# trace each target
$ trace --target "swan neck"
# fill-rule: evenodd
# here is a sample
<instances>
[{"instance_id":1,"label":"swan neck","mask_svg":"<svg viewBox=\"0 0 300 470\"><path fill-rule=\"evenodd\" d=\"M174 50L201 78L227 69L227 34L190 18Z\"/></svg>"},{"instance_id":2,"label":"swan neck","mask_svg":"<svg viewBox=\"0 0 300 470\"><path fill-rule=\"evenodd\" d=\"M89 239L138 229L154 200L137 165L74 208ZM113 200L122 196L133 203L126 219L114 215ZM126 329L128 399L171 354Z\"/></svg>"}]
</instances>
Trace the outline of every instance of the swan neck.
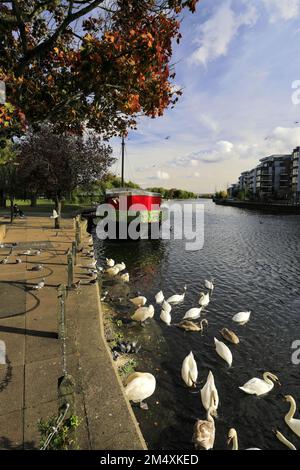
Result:
<instances>
[{"instance_id":1,"label":"swan neck","mask_svg":"<svg viewBox=\"0 0 300 470\"><path fill-rule=\"evenodd\" d=\"M289 399L290 405L290 409L286 416L286 420L290 421L292 419L296 412L296 405L295 401L292 397Z\"/></svg>"},{"instance_id":2,"label":"swan neck","mask_svg":"<svg viewBox=\"0 0 300 470\"><path fill-rule=\"evenodd\" d=\"M233 437L233 446L232 450L238 450L238 438L236 433Z\"/></svg>"},{"instance_id":3,"label":"swan neck","mask_svg":"<svg viewBox=\"0 0 300 470\"><path fill-rule=\"evenodd\" d=\"M266 372L263 374L263 378L266 383L272 385L274 385L273 381L272 381L270 377L269 379L269 374L270 373Z\"/></svg>"}]
</instances>

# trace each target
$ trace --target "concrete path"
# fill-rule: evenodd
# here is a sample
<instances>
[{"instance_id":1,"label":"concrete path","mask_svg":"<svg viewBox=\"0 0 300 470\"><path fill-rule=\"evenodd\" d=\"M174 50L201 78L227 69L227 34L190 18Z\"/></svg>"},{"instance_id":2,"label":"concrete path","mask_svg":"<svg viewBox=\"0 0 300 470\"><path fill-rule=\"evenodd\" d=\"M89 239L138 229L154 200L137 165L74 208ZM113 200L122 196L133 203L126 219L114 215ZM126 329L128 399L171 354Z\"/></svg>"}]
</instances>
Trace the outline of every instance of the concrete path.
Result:
<instances>
[{"instance_id":1,"label":"concrete path","mask_svg":"<svg viewBox=\"0 0 300 470\"><path fill-rule=\"evenodd\" d=\"M61 343L58 339L57 286L67 282L66 253L74 239L73 219L63 220L61 230L52 229L53 221L46 217L30 217L17 220L8 228L4 243L18 242L6 264L0 264L0 449L22 449L39 448L38 420L58 414L58 380L62 375L62 360ZM80 287L80 291L70 291L66 301L67 333L67 371L75 378L76 390L76 414L82 419L78 431L78 444L80 449L146 449L145 444L130 406L124 396L123 389L104 339L99 298L99 288L97 284ZM89 263L89 258L80 256L75 271L75 280L87 278L83 266ZM42 249L41 254L36 256L21 255L29 247ZM45 277L45 287L40 290L31 290L41 279ZM11 251L3 247L0 251L0 262ZM44 266L42 272L31 271L32 266L38 263ZM15 264L16 257L22 258L23 263Z\"/></svg>"}]
</instances>

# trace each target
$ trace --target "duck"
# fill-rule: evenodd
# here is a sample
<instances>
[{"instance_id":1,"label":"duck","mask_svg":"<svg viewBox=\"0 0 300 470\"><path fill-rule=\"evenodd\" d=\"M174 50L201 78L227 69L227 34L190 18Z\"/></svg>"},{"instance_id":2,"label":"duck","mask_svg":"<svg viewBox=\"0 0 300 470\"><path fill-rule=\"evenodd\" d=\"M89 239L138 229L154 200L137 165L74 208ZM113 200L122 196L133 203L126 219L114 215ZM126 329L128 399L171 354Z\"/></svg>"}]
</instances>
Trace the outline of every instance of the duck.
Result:
<instances>
[{"instance_id":1,"label":"duck","mask_svg":"<svg viewBox=\"0 0 300 470\"><path fill-rule=\"evenodd\" d=\"M203 327L204 324L208 325L208 321L206 319L202 319L200 323L196 323L192 321L188 320L182 320L181 322L174 325L175 326L186 331L190 331L197 332L201 331L202 332L204 328Z\"/></svg>"},{"instance_id":2,"label":"duck","mask_svg":"<svg viewBox=\"0 0 300 470\"><path fill-rule=\"evenodd\" d=\"M284 397L286 401L290 403L290 408L289 412L285 415L285 419L284 417L286 423L293 432L299 437L300 437L300 419L295 419L294 416L296 412L296 403L294 398L290 395L287 395Z\"/></svg>"},{"instance_id":3,"label":"duck","mask_svg":"<svg viewBox=\"0 0 300 470\"><path fill-rule=\"evenodd\" d=\"M172 307L168 302L164 300L162 304L162 309L167 312L170 313L172 309Z\"/></svg>"},{"instance_id":4,"label":"duck","mask_svg":"<svg viewBox=\"0 0 300 470\"><path fill-rule=\"evenodd\" d=\"M240 312L234 315L232 319L235 322L241 325L243 325L247 323L249 321L250 317L251 311L243 311L245 312Z\"/></svg>"},{"instance_id":5,"label":"duck","mask_svg":"<svg viewBox=\"0 0 300 470\"><path fill-rule=\"evenodd\" d=\"M230 367L231 367L233 358L232 359L232 354L230 350L227 345L215 338L214 339L215 345L217 354L226 361L229 366Z\"/></svg>"},{"instance_id":6,"label":"duck","mask_svg":"<svg viewBox=\"0 0 300 470\"><path fill-rule=\"evenodd\" d=\"M121 281L125 282L129 282L130 277L129 274L130 273L122 273L120 277Z\"/></svg>"},{"instance_id":7,"label":"duck","mask_svg":"<svg viewBox=\"0 0 300 470\"><path fill-rule=\"evenodd\" d=\"M297 449L281 432L277 430L274 430L273 432L277 439L287 447L291 450L297 450Z\"/></svg>"},{"instance_id":8,"label":"duck","mask_svg":"<svg viewBox=\"0 0 300 470\"><path fill-rule=\"evenodd\" d=\"M263 379L257 378L255 377L251 379L242 386L238 387L247 394L257 395L258 396L264 395L272 390L275 382L279 384L280 386L280 383L278 377L274 374L270 372L265 372L263 375Z\"/></svg>"},{"instance_id":9,"label":"duck","mask_svg":"<svg viewBox=\"0 0 300 470\"><path fill-rule=\"evenodd\" d=\"M216 417L217 417L217 411L219 403L219 397L217 389L215 385L214 377L212 372L210 370L206 382L200 392L202 404L206 411L208 411L210 407L211 409L211 414Z\"/></svg>"},{"instance_id":10,"label":"duck","mask_svg":"<svg viewBox=\"0 0 300 470\"><path fill-rule=\"evenodd\" d=\"M164 295L162 291L159 291L155 296L155 300L157 304L161 304L164 300Z\"/></svg>"},{"instance_id":11,"label":"duck","mask_svg":"<svg viewBox=\"0 0 300 470\"><path fill-rule=\"evenodd\" d=\"M223 337L225 339L231 343L234 344L239 344L239 340L240 341L237 335L232 331L226 328L222 328L222 329L220 332L220 333Z\"/></svg>"},{"instance_id":12,"label":"duck","mask_svg":"<svg viewBox=\"0 0 300 470\"><path fill-rule=\"evenodd\" d=\"M200 307L198 308L192 308L188 310L185 314L183 318L183 320L188 319L192 319L190 320L197 319L201 316L201 312L203 308L204 307Z\"/></svg>"},{"instance_id":13,"label":"duck","mask_svg":"<svg viewBox=\"0 0 300 470\"><path fill-rule=\"evenodd\" d=\"M148 405L142 401L153 395L155 391L156 387L156 379L152 374L143 372L135 372L130 374L125 383L125 395L127 396L128 400L139 404L142 409L148 409Z\"/></svg>"},{"instance_id":14,"label":"duck","mask_svg":"<svg viewBox=\"0 0 300 470\"><path fill-rule=\"evenodd\" d=\"M120 272L126 269L126 266L124 262L120 262L122 263L118 263L114 265L114 267L119 269Z\"/></svg>"},{"instance_id":15,"label":"duck","mask_svg":"<svg viewBox=\"0 0 300 470\"><path fill-rule=\"evenodd\" d=\"M142 306L144 307L139 307L135 312L131 318L133 320L141 323L145 322L148 318L153 318L154 316L154 309L153 305L149 305L148 307Z\"/></svg>"},{"instance_id":16,"label":"duck","mask_svg":"<svg viewBox=\"0 0 300 470\"><path fill-rule=\"evenodd\" d=\"M112 267L115 265L115 261L112 259L110 259L106 258L106 262L107 266Z\"/></svg>"},{"instance_id":17,"label":"duck","mask_svg":"<svg viewBox=\"0 0 300 470\"><path fill-rule=\"evenodd\" d=\"M205 280L204 284L206 285L204 286L212 292L214 289L214 287L213 280Z\"/></svg>"},{"instance_id":18,"label":"duck","mask_svg":"<svg viewBox=\"0 0 300 470\"><path fill-rule=\"evenodd\" d=\"M106 269L106 273L111 277L112 277L116 276L119 272L119 269L115 267L111 267Z\"/></svg>"},{"instance_id":19,"label":"duck","mask_svg":"<svg viewBox=\"0 0 300 470\"><path fill-rule=\"evenodd\" d=\"M132 303L136 306L139 307L144 306L147 302L147 298L144 296L139 296L135 297L131 299L129 299L131 303Z\"/></svg>"},{"instance_id":20,"label":"duck","mask_svg":"<svg viewBox=\"0 0 300 470\"><path fill-rule=\"evenodd\" d=\"M185 284L183 294L177 294L173 295L166 300L166 302L170 304L173 303L178 303L183 301L184 300L187 288L187 287Z\"/></svg>"},{"instance_id":21,"label":"duck","mask_svg":"<svg viewBox=\"0 0 300 470\"><path fill-rule=\"evenodd\" d=\"M161 311L160 318L162 321L168 325L172 324L171 323L171 317L170 312L168 312L162 309Z\"/></svg>"},{"instance_id":22,"label":"duck","mask_svg":"<svg viewBox=\"0 0 300 470\"><path fill-rule=\"evenodd\" d=\"M214 420L211 414L213 410L210 408L207 412L207 420L197 420L194 426L193 432L193 436L192 440L194 444L196 450L200 450L202 448L209 450L213 448L215 439L215 425Z\"/></svg>"},{"instance_id":23,"label":"duck","mask_svg":"<svg viewBox=\"0 0 300 470\"><path fill-rule=\"evenodd\" d=\"M188 387L192 387L196 384L198 376L198 371L196 362L194 358L193 352L191 351L185 358L183 361L181 371L181 376L183 380Z\"/></svg>"},{"instance_id":24,"label":"duck","mask_svg":"<svg viewBox=\"0 0 300 470\"><path fill-rule=\"evenodd\" d=\"M200 295L199 301L199 305L203 307L207 307L210 301L210 298L209 293L207 293L201 292Z\"/></svg>"},{"instance_id":25,"label":"duck","mask_svg":"<svg viewBox=\"0 0 300 470\"><path fill-rule=\"evenodd\" d=\"M231 441L233 443L232 450L239 450L238 441L237 431L233 428L231 428L228 433L228 436L227 445L230 445ZM256 448L249 448L245 450L260 450L262 449Z\"/></svg>"}]
</instances>

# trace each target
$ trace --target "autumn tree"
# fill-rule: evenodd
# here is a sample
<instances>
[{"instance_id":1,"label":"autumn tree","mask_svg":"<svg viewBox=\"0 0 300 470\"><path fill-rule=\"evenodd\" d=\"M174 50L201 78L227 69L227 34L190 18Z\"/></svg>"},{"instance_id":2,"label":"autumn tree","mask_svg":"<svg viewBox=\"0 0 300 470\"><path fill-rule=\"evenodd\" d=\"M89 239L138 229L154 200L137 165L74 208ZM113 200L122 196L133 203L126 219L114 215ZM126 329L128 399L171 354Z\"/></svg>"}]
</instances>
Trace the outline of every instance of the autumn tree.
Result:
<instances>
[{"instance_id":1,"label":"autumn tree","mask_svg":"<svg viewBox=\"0 0 300 470\"><path fill-rule=\"evenodd\" d=\"M89 128L101 133L107 139L113 135L126 133L127 128L135 128L137 117L141 114L154 117L161 115L166 108L176 102L180 91L172 84L175 74L170 62L173 40L180 40L180 15L184 7L194 12L198 0L57 0L13 0L0 2L0 79L6 82L7 103L0 106L0 131L7 137L24 132L26 124L35 125L46 120L53 123L59 130L67 130L81 134L84 128Z\"/></svg>"},{"instance_id":2,"label":"autumn tree","mask_svg":"<svg viewBox=\"0 0 300 470\"><path fill-rule=\"evenodd\" d=\"M30 132L22 138L18 146L17 166L18 172L17 176L19 185L26 188L30 194L43 194L55 201L55 209L60 215L62 200L76 188L87 188L105 175L114 160L111 147L103 143L94 133L86 137L77 136L72 134L56 134L51 126L43 125L38 132ZM59 229L59 219L55 219L55 227Z\"/></svg>"}]
</instances>

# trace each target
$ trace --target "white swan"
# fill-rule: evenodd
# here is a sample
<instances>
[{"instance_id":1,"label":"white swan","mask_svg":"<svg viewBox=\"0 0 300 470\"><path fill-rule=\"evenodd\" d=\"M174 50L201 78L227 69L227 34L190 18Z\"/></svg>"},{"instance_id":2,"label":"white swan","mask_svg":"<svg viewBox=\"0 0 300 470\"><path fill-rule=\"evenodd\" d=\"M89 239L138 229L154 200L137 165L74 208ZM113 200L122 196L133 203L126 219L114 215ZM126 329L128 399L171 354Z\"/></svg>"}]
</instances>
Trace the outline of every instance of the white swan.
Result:
<instances>
[{"instance_id":1,"label":"white swan","mask_svg":"<svg viewBox=\"0 0 300 470\"><path fill-rule=\"evenodd\" d=\"M185 295L186 293L187 287L185 284L184 289L184 293L182 294L178 294L172 295L172 296L168 298L166 302L170 304L171 303L178 303L184 300Z\"/></svg>"},{"instance_id":2,"label":"white swan","mask_svg":"<svg viewBox=\"0 0 300 470\"><path fill-rule=\"evenodd\" d=\"M161 304L164 300L164 295L162 291L160 291L155 295L155 299L157 304Z\"/></svg>"},{"instance_id":3,"label":"white swan","mask_svg":"<svg viewBox=\"0 0 300 470\"><path fill-rule=\"evenodd\" d=\"M299 437L300 437L300 419L295 419L294 416L296 412L296 404L295 400L291 395L287 395L286 397L285 395L285 400L290 403L290 408L289 412L285 415L285 419L284 417L286 423L293 432Z\"/></svg>"},{"instance_id":4,"label":"white swan","mask_svg":"<svg viewBox=\"0 0 300 470\"><path fill-rule=\"evenodd\" d=\"M265 372L263 375L263 379L257 378L256 377L251 379L242 386L238 387L246 393L256 395L258 396L263 395L269 392L273 389L274 385L274 382L277 382L280 386L280 383L278 377L274 374L270 372Z\"/></svg>"},{"instance_id":5,"label":"white swan","mask_svg":"<svg viewBox=\"0 0 300 470\"><path fill-rule=\"evenodd\" d=\"M125 393L128 399L135 403L139 403L141 408L148 409L147 405L142 402L151 396L155 392L156 386L156 380L154 376L149 373L135 372L128 377L125 383L126 387L125 388Z\"/></svg>"},{"instance_id":6,"label":"white swan","mask_svg":"<svg viewBox=\"0 0 300 470\"><path fill-rule=\"evenodd\" d=\"M181 376L186 385L189 387L195 386L198 376L198 371L196 362L194 358L193 352L190 352L185 358L182 364L181 372Z\"/></svg>"},{"instance_id":7,"label":"white swan","mask_svg":"<svg viewBox=\"0 0 300 470\"><path fill-rule=\"evenodd\" d=\"M129 282L129 273L123 273L125 274L121 274L120 279L124 282Z\"/></svg>"},{"instance_id":8,"label":"white swan","mask_svg":"<svg viewBox=\"0 0 300 470\"><path fill-rule=\"evenodd\" d=\"M275 430L273 431L277 439L287 447L291 450L297 450L297 448L279 431L277 430Z\"/></svg>"},{"instance_id":9,"label":"white swan","mask_svg":"<svg viewBox=\"0 0 300 470\"><path fill-rule=\"evenodd\" d=\"M112 259L110 259L106 258L106 262L107 266L112 267L115 265L115 261Z\"/></svg>"},{"instance_id":10,"label":"white swan","mask_svg":"<svg viewBox=\"0 0 300 470\"><path fill-rule=\"evenodd\" d=\"M106 271L107 274L112 277L116 276L119 272L119 269L115 267L109 267L111 268L107 268Z\"/></svg>"},{"instance_id":11,"label":"white swan","mask_svg":"<svg viewBox=\"0 0 300 470\"><path fill-rule=\"evenodd\" d=\"M214 420L211 415L213 410L209 409L207 412L207 420L197 420L194 426L193 438L192 439L196 450L200 450L200 448L204 448L205 450L209 450L213 448L215 439L215 425Z\"/></svg>"},{"instance_id":12,"label":"white swan","mask_svg":"<svg viewBox=\"0 0 300 470\"><path fill-rule=\"evenodd\" d=\"M238 441L237 431L233 428L231 428L228 433L228 436L227 445L231 445L230 444L232 440L233 444L232 450L239 450ZM256 448L249 448L245 450L260 450L262 449Z\"/></svg>"},{"instance_id":13,"label":"white swan","mask_svg":"<svg viewBox=\"0 0 300 470\"><path fill-rule=\"evenodd\" d=\"M243 325L249 321L250 317L251 311L243 311L245 312L240 312L234 315L232 319L235 322L241 324L239 325Z\"/></svg>"},{"instance_id":14,"label":"white swan","mask_svg":"<svg viewBox=\"0 0 300 470\"><path fill-rule=\"evenodd\" d=\"M215 338L214 339L216 350L216 351L220 357L224 359L228 364L230 367L232 364L232 360L233 360L231 351L230 351L229 347L222 342Z\"/></svg>"},{"instance_id":15,"label":"white swan","mask_svg":"<svg viewBox=\"0 0 300 470\"><path fill-rule=\"evenodd\" d=\"M211 291L213 291L214 287L213 280L209 281L210 280L205 280L205 287Z\"/></svg>"},{"instance_id":16,"label":"white swan","mask_svg":"<svg viewBox=\"0 0 300 470\"><path fill-rule=\"evenodd\" d=\"M118 263L113 266L117 268L118 268L120 272L126 269L126 266L124 262L120 262L122 263Z\"/></svg>"},{"instance_id":17,"label":"white swan","mask_svg":"<svg viewBox=\"0 0 300 470\"><path fill-rule=\"evenodd\" d=\"M207 293L201 292L200 295L199 302L198 302L200 306L205 307L207 307L210 301L210 298L209 293Z\"/></svg>"},{"instance_id":18,"label":"white swan","mask_svg":"<svg viewBox=\"0 0 300 470\"><path fill-rule=\"evenodd\" d=\"M160 318L162 321L168 325L172 324L171 323L171 317L170 312L168 312L162 309L161 311Z\"/></svg>"},{"instance_id":19,"label":"white swan","mask_svg":"<svg viewBox=\"0 0 300 470\"><path fill-rule=\"evenodd\" d=\"M205 384L201 390L201 400L204 407L207 411L208 411L210 407L211 407L213 416L217 416L217 411L219 403L219 397L217 389L215 385L213 373L210 370L209 372L206 383Z\"/></svg>"},{"instance_id":20,"label":"white swan","mask_svg":"<svg viewBox=\"0 0 300 470\"><path fill-rule=\"evenodd\" d=\"M140 307L145 305L147 301L147 298L143 296L137 296L137 297L130 299L129 299L131 303L133 303L135 306Z\"/></svg>"},{"instance_id":21,"label":"white swan","mask_svg":"<svg viewBox=\"0 0 300 470\"><path fill-rule=\"evenodd\" d=\"M139 307L135 312L131 318L132 320L137 321L142 323L146 321L149 318L153 318L154 314L154 309L153 305L151 305L147 307Z\"/></svg>"},{"instance_id":22,"label":"white swan","mask_svg":"<svg viewBox=\"0 0 300 470\"><path fill-rule=\"evenodd\" d=\"M170 313L172 309L172 307L168 302L164 300L162 304L162 308L165 312Z\"/></svg>"},{"instance_id":23,"label":"white swan","mask_svg":"<svg viewBox=\"0 0 300 470\"><path fill-rule=\"evenodd\" d=\"M200 317L201 313L203 307L199 307L201 308L192 308L188 310L185 314L183 318L183 320L186 319L198 319Z\"/></svg>"}]
</instances>

